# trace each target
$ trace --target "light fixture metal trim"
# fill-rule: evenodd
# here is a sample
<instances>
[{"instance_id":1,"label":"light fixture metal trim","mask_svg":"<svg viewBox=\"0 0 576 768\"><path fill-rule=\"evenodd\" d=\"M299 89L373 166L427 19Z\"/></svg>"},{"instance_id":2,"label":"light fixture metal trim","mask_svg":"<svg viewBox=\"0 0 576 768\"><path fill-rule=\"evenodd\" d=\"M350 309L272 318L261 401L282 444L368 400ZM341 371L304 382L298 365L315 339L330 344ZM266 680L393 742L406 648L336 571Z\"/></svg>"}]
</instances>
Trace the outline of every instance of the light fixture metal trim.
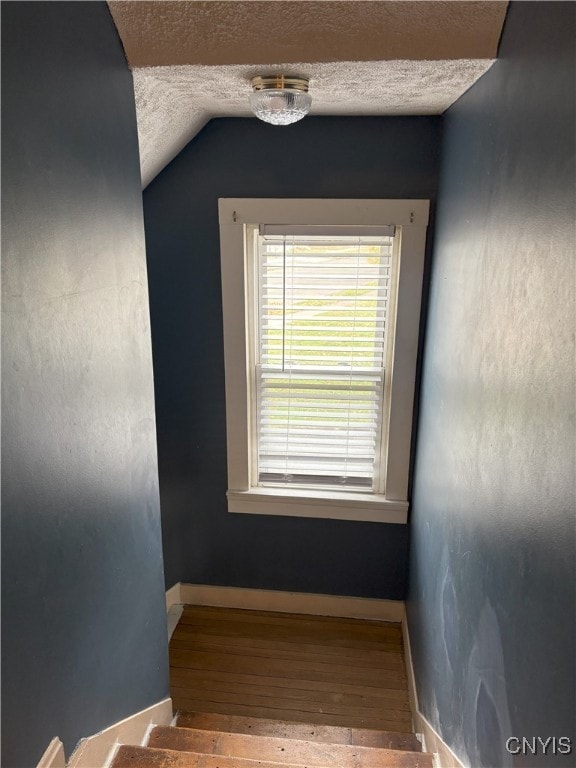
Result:
<instances>
[{"instance_id":1,"label":"light fixture metal trim","mask_svg":"<svg viewBox=\"0 0 576 768\"><path fill-rule=\"evenodd\" d=\"M258 91L274 89L284 89L295 90L307 93L309 89L309 79L304 77L287 76L282 74L272 74L263 76L256 76L251 79L251 84L254 91Z\"/></svg>"}]
</instances>

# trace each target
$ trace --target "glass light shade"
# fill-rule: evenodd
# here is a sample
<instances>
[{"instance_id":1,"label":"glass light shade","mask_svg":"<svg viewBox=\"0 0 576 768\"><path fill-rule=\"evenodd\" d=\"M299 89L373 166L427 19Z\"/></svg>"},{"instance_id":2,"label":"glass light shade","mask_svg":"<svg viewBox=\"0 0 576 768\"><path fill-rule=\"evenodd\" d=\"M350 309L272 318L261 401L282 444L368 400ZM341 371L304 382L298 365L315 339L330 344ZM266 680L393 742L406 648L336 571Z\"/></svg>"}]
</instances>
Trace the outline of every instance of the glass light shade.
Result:
<instances>
[{"instance_id":1,"label":"glass light shade","mask_svg":"<svg viewBox=\"0 0 576 768\"><path fill-rule=\"evenodd\" d=\"M286 125L296 122L305 117L311 107L311 96L305 92L291 89L273 88L274 89L254 91L250 96L250 106L255 115L263 121L276 125Z\"/></svg>"}]
</instances>

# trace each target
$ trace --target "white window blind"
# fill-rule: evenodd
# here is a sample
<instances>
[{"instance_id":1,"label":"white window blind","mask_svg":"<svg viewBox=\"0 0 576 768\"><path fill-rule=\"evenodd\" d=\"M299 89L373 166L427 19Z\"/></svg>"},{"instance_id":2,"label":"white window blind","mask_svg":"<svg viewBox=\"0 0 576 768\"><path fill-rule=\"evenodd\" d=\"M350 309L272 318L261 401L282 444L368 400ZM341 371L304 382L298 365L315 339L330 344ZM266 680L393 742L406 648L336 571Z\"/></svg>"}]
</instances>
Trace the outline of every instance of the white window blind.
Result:
<instances>
[{"instance_id":1,"label":"white window blind","mask_svg":"<svg viewBox=\"0 0 576 768\"><path fill-rule=\"evenodd\" d=\"M276 234L278 228L262 229L257 238L257 321L255 325L255 427L258 485L337 487L342 490L377 490L381 451L388 313L390 301L393 234L331 235L329 231L311 234L309 228L302 234Z\"/></svg>"}]
</instances>

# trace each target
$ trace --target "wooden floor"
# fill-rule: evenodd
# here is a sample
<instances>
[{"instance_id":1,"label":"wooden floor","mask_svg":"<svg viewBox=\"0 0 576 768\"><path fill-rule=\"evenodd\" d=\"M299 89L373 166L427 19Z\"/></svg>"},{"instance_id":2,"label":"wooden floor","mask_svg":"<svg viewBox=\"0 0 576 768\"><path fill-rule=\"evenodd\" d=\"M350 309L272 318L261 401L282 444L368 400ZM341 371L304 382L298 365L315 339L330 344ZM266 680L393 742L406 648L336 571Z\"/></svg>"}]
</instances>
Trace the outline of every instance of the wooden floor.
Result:
<instances>
[{"instance_id":1,"label":"wooden floor","mask_svg":"<svg viewBox=\"0 0 576 768\"><path fill-rule=\"evenodd\" d=\"M170 643L171 694L175 709L358 728L369 728L408 733L412 730L400 624L218 608L186 606Z\"/></svg>"}]
</instances>

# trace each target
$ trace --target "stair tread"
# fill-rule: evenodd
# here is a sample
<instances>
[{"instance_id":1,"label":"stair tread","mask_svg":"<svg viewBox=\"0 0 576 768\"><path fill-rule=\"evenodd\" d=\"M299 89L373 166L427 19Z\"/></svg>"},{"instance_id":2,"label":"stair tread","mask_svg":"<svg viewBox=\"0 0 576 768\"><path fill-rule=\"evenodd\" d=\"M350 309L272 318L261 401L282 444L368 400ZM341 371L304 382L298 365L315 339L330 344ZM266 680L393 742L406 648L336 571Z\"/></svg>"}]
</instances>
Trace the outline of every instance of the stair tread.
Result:
<instances>
[{"instance_id":1,"label":"stair tread","mask_svg":"<svg viewBox=\"0 0 576 768\"><path fill-rule=\"evenodd\" d=\"M243 759L259 760L284 764L302 764L309 768L335 764L341 768L380 768L384 765L396 768L432 768L432 756L426 753L342 744L333 744L306 740L242 734L164 726L158 726L152 730L149 740L150 747L186 752L201 753L225 756L233 755Z\"/></svg>"},{"instance_id":2,"label":"stair tread","mask_svg":"<svg viewBox=\"0 0 576 768\"><path fill-rule=\"evenodd\" d=\"M285 720L245 717L234 715L223 715L214 713L192 712L178 712L176 725L181 728L206 730L294 739L369 747L415 751L421 751L421 744L413 733L312 724Z\"/></svg>"},{"instance_id":3,"label":"stair tread","mask_svg":"<svg viewBox=\"0 0 576 768\"><path fill-rule=\"evenodd\" d=\"M313 722L319 724L346 727L368 728L408 733L412 733L412 725L410 713L405 722L387 720L379 716L381 712L376 708L370 710L366 709L361 712L335 715L327 712L319 707L315 712L292 709L285 707L265 707L255 706L245 703L241 705L226 703L194 697L180 697L178 689L172 688L172 701L176 710L200 711L268 719L281 719L308 723Z\"/></svg>"},{"instance_id":4,"label":"stair tread","mask_svg":"<svg viewBox=\"0 0 576 768\"><path fill-rule=\"evenodd\" d=\"M287 763L280 763L257 759L246 759L229 756L211 755L146 747L120 746L110 768L307 768L303 764ZM320 768L334 768L328 764Z\"/></svg>"}]
</instances>

